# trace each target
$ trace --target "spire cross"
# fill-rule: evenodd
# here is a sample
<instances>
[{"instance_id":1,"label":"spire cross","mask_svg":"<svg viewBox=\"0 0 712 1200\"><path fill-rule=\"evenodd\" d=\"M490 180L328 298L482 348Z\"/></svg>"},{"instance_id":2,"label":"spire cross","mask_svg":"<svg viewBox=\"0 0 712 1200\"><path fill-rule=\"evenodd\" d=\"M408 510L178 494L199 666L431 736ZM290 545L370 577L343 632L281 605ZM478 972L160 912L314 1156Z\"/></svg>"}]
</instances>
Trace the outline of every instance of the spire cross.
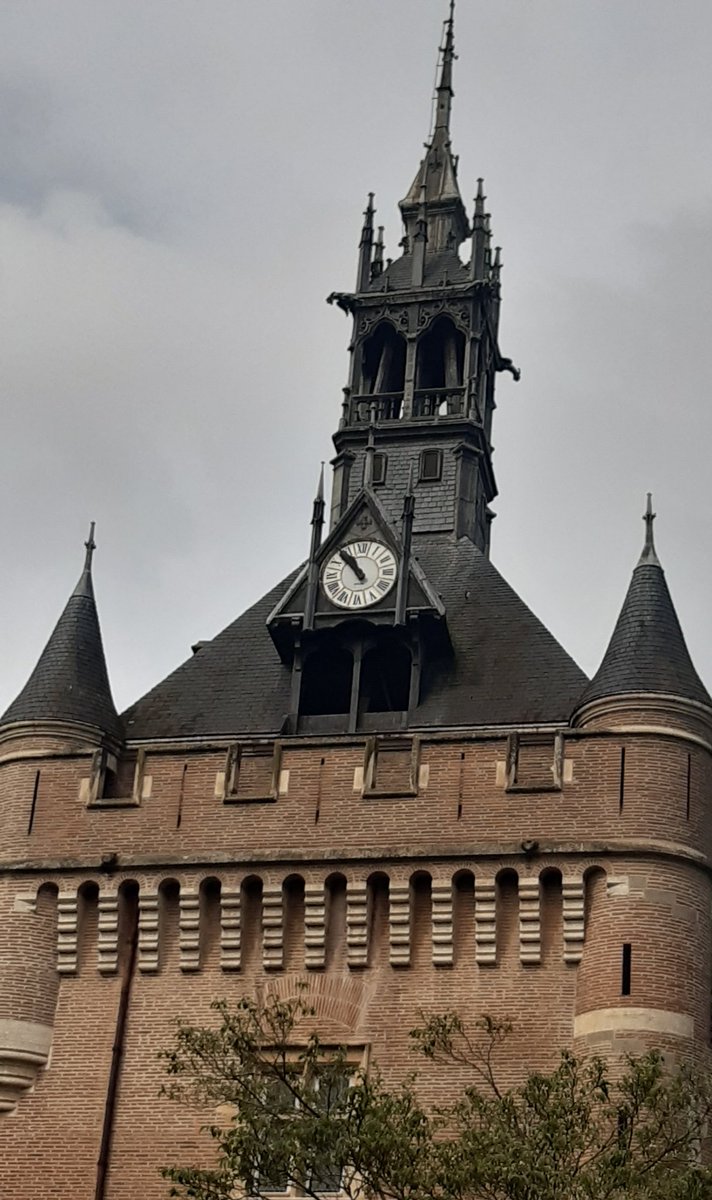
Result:
<instances>
[{"instance_id":1,"label":"spire cross","mask_svg":"<svg viewBox=\"0 0 712 1200\"><path fill-rule=\"evenodd\" d=\"M646 525L646 529L645 542L646 548L653 548L653 525L656 515L652 510L652 494L647 492L647 498L646 511L643 518Z\"/></svg>"},{"instance_id":2,"label":"spire cross","mask_svg":"<svg viewBox=\"0 0 712 1200\"><path fill-rule=\"evenodd\" d=\"M647 563L655 565L659 565L654 543L653 525L656 515L653 511L652 506L652 494L647 492L647 498L646 509L643 519L646 527L644 547L638 565Z\"/></svg>"},{"instance_id":3,"label":"spire cross","mask_svg":"<svg viewBox=\"0 0 712 1200\"><path fill-rule=\"evenodd\" d=\"M95 523L93 520L90 524L89 536L87 540L84 544L86 549L86 553L84 571L91 571L93 554L96 548L96 544L94 540Z\"/></svg>"}]
</instances>

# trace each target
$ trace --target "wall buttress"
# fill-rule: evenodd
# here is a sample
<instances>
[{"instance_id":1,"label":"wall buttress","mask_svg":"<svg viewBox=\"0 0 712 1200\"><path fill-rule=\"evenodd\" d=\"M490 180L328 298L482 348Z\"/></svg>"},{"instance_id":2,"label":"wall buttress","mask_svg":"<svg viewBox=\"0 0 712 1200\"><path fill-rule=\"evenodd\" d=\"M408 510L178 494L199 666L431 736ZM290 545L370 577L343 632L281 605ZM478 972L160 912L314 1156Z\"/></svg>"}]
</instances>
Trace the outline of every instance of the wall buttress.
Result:
<instances>
[{"instance_id":1,"label":"wall buttress","mask_svg":"<svg viewBox=\"0 0 712 1200\"><path fill-rule=\"evenodd\" d=\"M74 975L77 969L78 933L78 900L77 891L69 893L59 893L57 901L57 972L61 975Z\"/></svg>"},{"instance_id":2,"label":"wall buttress","mask_svg":"<svg viewBox=\"0 0 712 1200\"><path fill-rule=\"evenodd\" d=\"M494 880L482 880L475 878L475 928L476 962L480 965L496 965L496 885Z\"/></svg>"},{"instance_id":3,"label":"wall buttress","mask_svg":"<svg viewBox=\"0 0 712 1200\"><path fill-rule=\"evenodd\" d=\"M453 965L453 906L452 885L451 880L432 883L432 957L433 965L437 967L448 967Z\"/></svg>"},{"instance_id":4,"label":"wall buttress","mask_svg":"<svg viewBox=\"0 0 712 1200\"><path fill-rule=\"evenodd\" d=\"M283 898L281 885L264 888L262 900L263 950L263 965L265 970L281 970L283 966Z\"/></svg>"},{"instance_id":5,"label":"wall buttress","mask_svg":"<svg viewBox=\"0 0 712 1200\"><path fill-rule=\"evenodd\" d=\"M181 971L186 972L200 970L200 899L198 891L181 888L179 899L179 963Z\"/></svg>"},{"instance_id":6,"label":"wall buttress","mask_svg":"<svg viewBox=\"0 0 712 1200\"><path fill-rule=\"evenodd\" d=\"M138 970L144 973L157 972L159 964L159 932L158 895L157 891L148 892L142 889L139 896L138 935Z\"/></svg>"},{"instance_id":7,"label":"wall buttress","mask_svg":"<svg viewBox=\"0 0 712 1200\"><path fill-rule=\"evenodd\" d=\"M584 882L582 877L562 879L564 962L575 964L580 962L583 954L584 930Z\"/></svg>"},{"instance_id":8,"label":"wall buttress","mask_svg":"<svg viewBox=\"0 0 712 1200\"><path fill-rule=\"evenodd\" d=\"M526 965L538 965L541 961L540 887L538 877L531 879L523 878L519 879L519 921L520 961Z\"/></svg>"},{"instance_id":9,"label":"wall buttress","mask_svg":"<svg viewBox=\"0 0 712 1200\"><path fill-rule=\"evenodd\" d=\"M411 905L410 884L391 884L390 891L390 916L389 927L390 949L390 962L392 966L405 967L410 966L411 956Z\"/></svg>"},{"instance_id":10,"label":"wall buttress","mask_svg":"<svg viewBox=\"0 0 712 1200\"><path fill-rule=\"evenodd\" d=\"M239 885L233 883L228 886L223 885L221 892L221 943L220 964L222 970L239 970L241 965L241 893Z\"/></svg>"},{"instance_id":11,"label":"wall buttress","mask_svg":"<svg viewBox=\"0 0 712 1200\"><path fill-rule=\"evenodd\" d=\"M118 965L118 894L103 892L99 894L98 905L97 969L102 974L111 974L117 971Z\"/></svg>"},{"instance_id":12,"label":"wall buttress","mask_svg":"<svg viewBox=\"0 0 712 1200\"><path fill-rule=\"evenodd\" d=\"M366 883L349 883L347 890L347 954L348 966L352 968L364 967L368 966L368 895Z\"/></svg>"},{"instance_id":13,"label":"wall buttress","mask_svg":"<svg viewBox=\"0 0 712 1200\"><path fill-rule=\"evenodd\" d=\"M305 966L309 969L322 969L325 965L325 889L323 884L305 884L305 911L304 915L305 945Z\"/></svg>"}]
</instances>

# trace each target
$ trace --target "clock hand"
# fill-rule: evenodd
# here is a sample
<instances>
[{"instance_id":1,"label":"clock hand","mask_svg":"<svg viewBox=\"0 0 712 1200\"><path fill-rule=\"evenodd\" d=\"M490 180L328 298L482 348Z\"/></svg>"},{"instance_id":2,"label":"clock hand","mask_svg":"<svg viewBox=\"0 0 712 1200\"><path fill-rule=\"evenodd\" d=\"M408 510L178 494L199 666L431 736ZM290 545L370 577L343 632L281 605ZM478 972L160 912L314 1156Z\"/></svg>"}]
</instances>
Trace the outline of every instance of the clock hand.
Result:
<instances>
[{"instance_id":1,"label":"clock hand","mask_svg":"<svg viewBox=\"0 0 712 1200\"><path fill-rule=\"evenodd\" d=\"M343 562L350 567L360 582L364 582L366 578L365 574L355 558L347 550L341 549L339 554Z\"/></svg>"}]
</instances>

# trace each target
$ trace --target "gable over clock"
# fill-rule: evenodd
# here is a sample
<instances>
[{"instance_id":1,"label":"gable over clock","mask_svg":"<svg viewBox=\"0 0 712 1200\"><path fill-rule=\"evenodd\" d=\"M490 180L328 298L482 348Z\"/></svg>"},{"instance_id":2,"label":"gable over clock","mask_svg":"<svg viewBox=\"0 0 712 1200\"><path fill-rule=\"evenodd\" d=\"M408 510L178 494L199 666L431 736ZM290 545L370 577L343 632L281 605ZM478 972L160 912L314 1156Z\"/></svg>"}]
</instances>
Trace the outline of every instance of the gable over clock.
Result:
<instances>
[{"instance_id":1,"label":"gable over clock","mask_svg":"<svg viewBox=\"0 0 712 1200\"><path fill-rule=\"evenodd\" d=\"M396 532L372 489L367 484L322 543L324 504L321 484L312 519L312 545L309 559L267 620L268 629L283 661L292 667L292 686L288 726L293 731L355 731L359 729L395 729L405 727L419 700L424 655L448 652L445 607L412 554L413 489L406 494L400 534Z\"/></svg>"}]
</instances>

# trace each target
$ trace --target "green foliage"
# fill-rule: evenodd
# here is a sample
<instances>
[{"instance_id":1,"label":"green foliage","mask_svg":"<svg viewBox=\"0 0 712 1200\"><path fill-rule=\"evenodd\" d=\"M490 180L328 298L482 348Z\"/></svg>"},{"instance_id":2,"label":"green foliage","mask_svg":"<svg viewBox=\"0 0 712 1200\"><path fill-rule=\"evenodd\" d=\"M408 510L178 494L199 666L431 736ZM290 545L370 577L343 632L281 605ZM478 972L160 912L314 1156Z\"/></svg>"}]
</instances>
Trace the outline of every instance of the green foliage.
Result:
<instances>
[{"instance_id":1,"label":"green foliage","mask_svg":"<svg viewBox=\"0 0 712 1200\"><path fill-rule=\"evenodd\" d=\"M497 1082L496 1055L511 1028L486 1016L469 1032L452 1012L429 1017L411 1035L415 1052L468 1082L447 1106L429 1110L419 1101L415 1074L396 1089L387 1087L376 1068L365 1073L344 1048L325 1047L309 1029L313 1014L301 997L287 1002L270 997L263 1004L245 998L232 1010L223 1001L214 1005L218 1023L212 1029L179 1025L174 1047L164 1054L169 1080L163 1092L177 1101L197 1104L221 1116L208 1128L217 1150L214 1168L173 1166L162 1172L171 1184L170 1195L185 1200L222 1200L246 1194L259 1199L292 1187L317 1200L340 1189L351 1200L628 1200L712 1200L712 1172L698 1163L712 1101L707 1079L687 1068L667 1073L659 1053L629 1059L615 1078L601 1059L580 1060L566 1051L552 1073L532 1073L521 1087L504 1091Z\"/></svg>"}]
</instances>

